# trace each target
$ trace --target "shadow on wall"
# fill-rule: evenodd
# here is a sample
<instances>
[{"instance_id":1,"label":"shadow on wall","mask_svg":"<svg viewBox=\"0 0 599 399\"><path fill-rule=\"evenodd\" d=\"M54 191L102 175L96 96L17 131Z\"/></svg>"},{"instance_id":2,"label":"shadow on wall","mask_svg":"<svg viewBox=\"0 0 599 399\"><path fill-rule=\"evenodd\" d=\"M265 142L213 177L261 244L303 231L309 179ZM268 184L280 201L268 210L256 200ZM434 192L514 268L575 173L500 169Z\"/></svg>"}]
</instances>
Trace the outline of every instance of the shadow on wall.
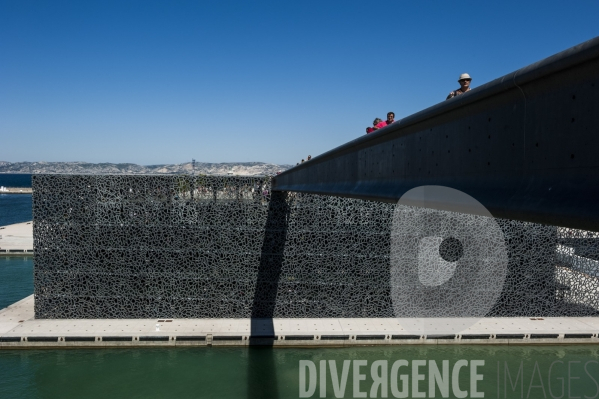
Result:
<instances>
[{"instance_id":1,"label":"shadow on wall","mask_svg":"<svg viewBox=\"0 0 599 399\"><path fill-rule=\"evenodd\" d=\"M271 196L265 228L264 240L262 245L255 292L253 298L251 318L251 331L248 352L248 393L250 398L278 398L279 394L276 379L277 374L274 356L274 352L269 353L276 338L273 320L280 276L283 267L285 244L287 240L287 235L289 212L289 205L286 199L287 192L274 192Z\"/></svg>"}]
</instances>

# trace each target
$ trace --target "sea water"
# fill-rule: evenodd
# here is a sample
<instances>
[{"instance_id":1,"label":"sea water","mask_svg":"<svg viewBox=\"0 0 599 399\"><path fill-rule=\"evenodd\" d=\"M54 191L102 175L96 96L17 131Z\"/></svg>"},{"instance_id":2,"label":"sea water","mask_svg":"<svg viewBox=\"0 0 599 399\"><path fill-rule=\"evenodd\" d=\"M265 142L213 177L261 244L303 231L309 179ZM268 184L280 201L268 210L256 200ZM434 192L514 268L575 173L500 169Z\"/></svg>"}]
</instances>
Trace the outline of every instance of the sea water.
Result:
<instances>
[{"instance_id":1,"label":"sea water","mask_svg":"<svg viewBox=\"0 0 599 399\"><path fill-rule=\"evenodd\" d=\"M33 257L29 256L0 256L0 310L20 300L33 293Z\"/></svg>"},{"instance_id":2,"label":"sea water","mask_svg":"<svg viewBox=\"0 0 599 399\"><path fill-rule=\"evenodd\" d=\"M27 188L31 187L31 174L10 174L0 173L0 186L8 187Z\"/></svg>"},{"instance_id":3,"label":"sea water","mask_svg":"<svg viewBox=\"0 0 599 399\"><path fill-rule=\"evenodd\" d=\"M4 194L0 193L0 226L24 222L32 220L32 194ZM31 187L31 174L0 174L0 186L9 187L22 187L24 188Z\"/></svg>"}]
</instances>

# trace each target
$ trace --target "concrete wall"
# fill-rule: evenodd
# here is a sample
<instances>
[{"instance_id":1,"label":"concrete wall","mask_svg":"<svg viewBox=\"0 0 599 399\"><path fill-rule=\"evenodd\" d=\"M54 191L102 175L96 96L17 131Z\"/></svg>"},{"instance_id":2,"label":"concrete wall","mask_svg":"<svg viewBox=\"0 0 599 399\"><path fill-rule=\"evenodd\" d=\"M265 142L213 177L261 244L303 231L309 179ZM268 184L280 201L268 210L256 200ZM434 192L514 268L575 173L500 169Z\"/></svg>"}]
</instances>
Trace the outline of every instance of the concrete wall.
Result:
<instances>
[{"instance_id":1,"label":"concrete wall","mask_svg":"<svg viewBox=\"0 0 599 399\"><path fill-rule=\"evenodd\" d=\"M391 231L395 208L393 204L309 194L271 192L269 178L148 176L35 175L33 181L35 276L35 318L215 318L238 317L385 317L419 316L405 304L397 305L397 298L393 298L390 273ZM562 314L581 315L594 314L593 304L556 299L559 292L555 278L556 228L523 222L496 220L502 234L481 241L485 245L503 245L508 256L507 273L495 307L487 314L497 316L524 315L537 316ZM468 272L460 274L466 279L458 287L466 301L475 296L467 290L481 290ZM455 214L467 227L474 216ZM584 285L578 285L574 297L589 294ZM470 267L465 258L456 261L457 269ZM468 234L484 237L485 231L478 229ZM427 291L433 295L442 291L441 286ZM468 316L467 311L453 316Z\"/></svg>"}]
</instances>

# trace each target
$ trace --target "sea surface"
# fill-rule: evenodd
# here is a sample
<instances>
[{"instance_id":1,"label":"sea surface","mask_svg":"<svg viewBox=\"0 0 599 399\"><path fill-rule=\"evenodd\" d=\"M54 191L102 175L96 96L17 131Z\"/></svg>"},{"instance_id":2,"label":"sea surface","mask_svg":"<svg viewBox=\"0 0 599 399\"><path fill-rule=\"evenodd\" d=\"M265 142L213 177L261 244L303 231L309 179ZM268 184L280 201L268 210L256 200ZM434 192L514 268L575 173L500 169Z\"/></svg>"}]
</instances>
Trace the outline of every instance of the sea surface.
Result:
<instances>
[{"instance_id":1,"label":"sea surface","mask_svg":"<svg viewBox=\"0 0 599 399\"><path fill-rule=\"evenodd\" d=\"M4 226L12 224L24 222L32 220L32 194L0 194L0 226Z\"/></svg>"},{"instance_id":2,"label":"sea surface","mask_svg":"<svg viewBox=\"0 0 599 399\"><path fill-rule=\"evenodd\" d=\"M17 256L13 257L1 256L0 259L0 310L20 300L33 293L33 257L29 256L25 257Z\"/></svg>"},{"instance_id":3,"label":"sea surface","mask_svg":"<svg viewBox=\"0 0 599 399\"><path fill-rule=\"evenodd\" d=\"M32 220L32 194L0 194L0 226L24 222ZM31 187L31 174L0 174L0 186L11 187Z\"/></svg>"},{"instance_id":4,"label":"sea surface","mask_svg":"<svg viewBox=\"0 0 599 399\"><path fill-rule=\"evenodd\" d=\"M0 186L11 187L31 187L31 174L8 174L0 173Z\"/></svg>"},{"instance_id":5,"label":"sea surface","mask_svg":"<svg viewBox=\"0 0 599 399\"><path fill-rule=\"evenodd\" d=\"M386 387L386 397L393 398L403 387L403 380L407 381L407 397L432 397L429 384L432 364L440 370L439 377L446 378L448 390L445 397L435 384L435 398L446 397L455 398L466 390L471 398L472 364L484 362L475 369L476 387L487 398L599 398L599 346L588 345L556 346L445 346L423 345L416 346L325 348L180 348L25 350L0 350L0 399L23 398L58 398L62 399L103 398L299 398L302 390L312 394L304 397L326 398L382 397L381 387ZM0 257L0 309L5 307L33 293L33 257ZM0 195L0 225L31 220L31 195ZM18 183L6 183L11 180L25 182L19 187L28 187L26 175L0 175L0 185L16 187ZM394 392L391 370L396 361L406 361L409 365L398 368L398 384ZM454 381L453 376L460 361L466 362ZM344 362L348 365L346 383L342 385ZM376 361L375 374L382 382L379 387L371 374ZM301 361L313 366L316 375L311 375L310 366L299 367ZM336 366L335 379L331 371L331 360ZM305 379L300 378L300 370L305 370ZM326 365L322 380L323 360Z\"/></svg>"}]
</instances>

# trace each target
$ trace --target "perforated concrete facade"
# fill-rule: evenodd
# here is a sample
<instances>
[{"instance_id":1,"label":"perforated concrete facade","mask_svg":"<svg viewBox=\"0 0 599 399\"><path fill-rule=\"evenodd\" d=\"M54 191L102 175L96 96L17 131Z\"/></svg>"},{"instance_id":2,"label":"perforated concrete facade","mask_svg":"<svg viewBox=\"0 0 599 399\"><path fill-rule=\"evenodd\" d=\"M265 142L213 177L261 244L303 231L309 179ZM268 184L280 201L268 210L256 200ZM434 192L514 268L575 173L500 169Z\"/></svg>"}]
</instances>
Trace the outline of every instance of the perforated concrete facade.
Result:
<instances>
[{"instance_id":1,"label":"perforated concrete facade","mask_svg":"<svg viewBox=\"0 0 599 399\"><path fill-rule=\"evenodd\" d=\"M305 318L422 317L434 316L421 308L417 310L394 292L401 292L401 284L412 284L407 288L431 299L442 293L447 298L459 291L463 302L470 299L468 289L480 291L480 283L469 284L468 265L473 265L469 238L462 239L462 253L450 245L441 256L455 262L456 273L447 283L423 285L420 279L394 280L391 271L392 231L395 205L361 200L306 194L271 192L269 178L196 176L34 175L33 180L34 202L35 296L35 318L230 318L253 317ZM597 279L559 262L556 249L561 239L555 227L499 219L495 221L501 233L476 244L494 247L500 244L506 260L502 285L490 310L481 316L479 308L456 312L453 317L584 315L597 314ZM489 234L479 217L455 214L463 227L472 226L471 237ZM411 217L427 219L426 211L416 210ZM452 235L443 229L440 242ZM405 260L413 263L418 274L418 258ZM414 219L406 219L405 226L414 226Z\"/></svg>"}]
</instances>

